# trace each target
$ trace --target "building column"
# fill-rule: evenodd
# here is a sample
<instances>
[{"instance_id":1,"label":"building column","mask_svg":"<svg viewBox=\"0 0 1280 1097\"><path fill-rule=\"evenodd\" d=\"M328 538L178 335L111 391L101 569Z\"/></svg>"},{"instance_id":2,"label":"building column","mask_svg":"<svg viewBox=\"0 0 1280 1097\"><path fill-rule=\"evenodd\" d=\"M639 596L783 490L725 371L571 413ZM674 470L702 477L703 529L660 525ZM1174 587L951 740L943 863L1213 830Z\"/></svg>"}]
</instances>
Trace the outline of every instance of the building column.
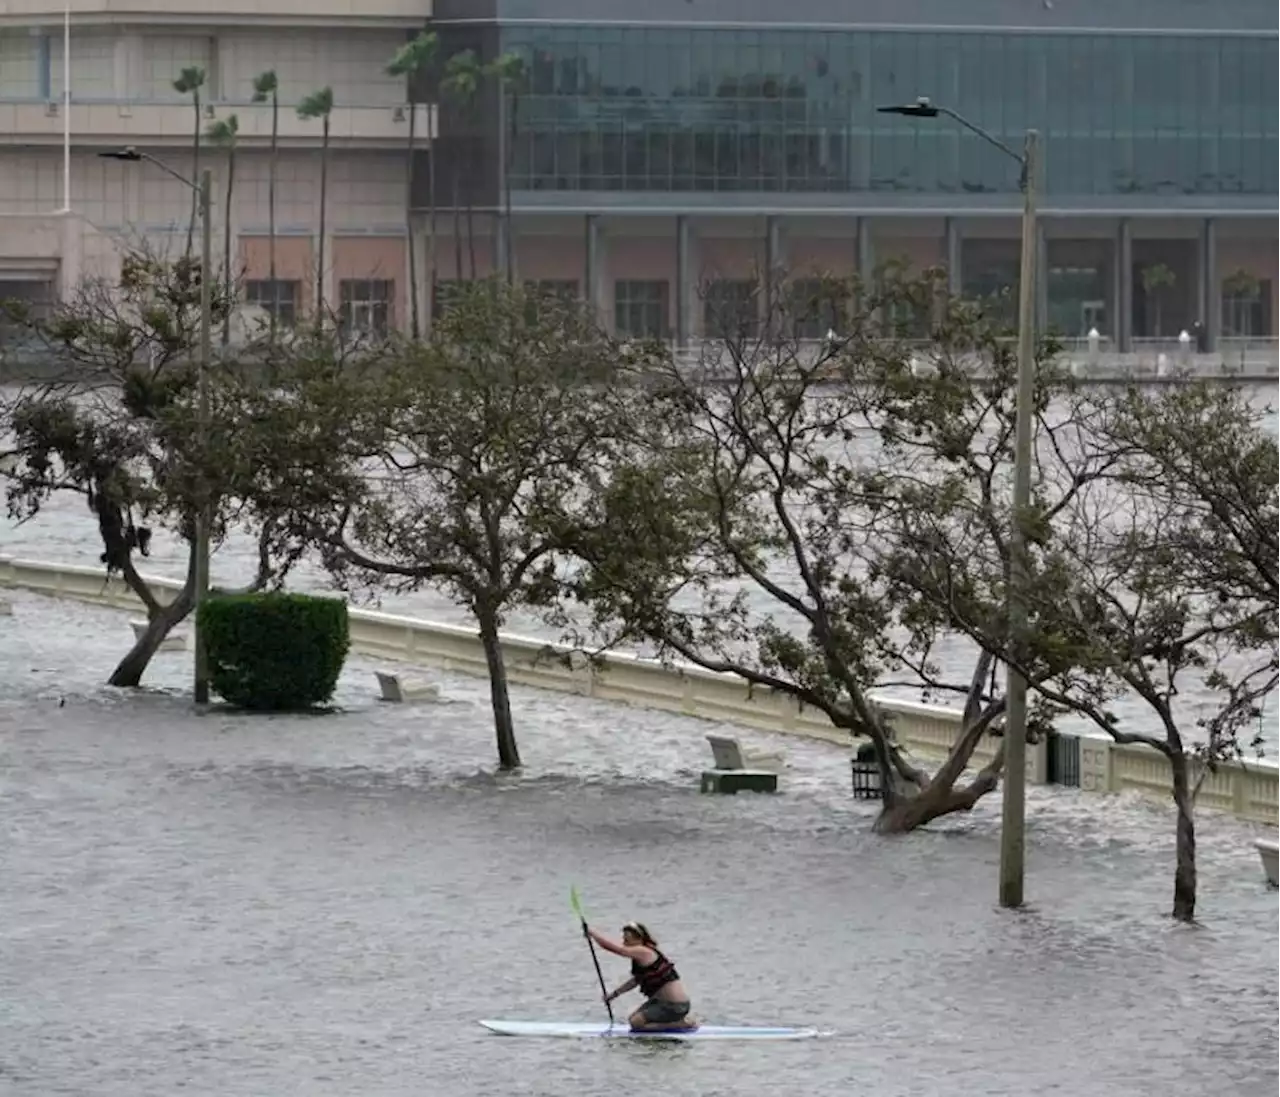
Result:
<instances>
[{"instance_id":1,"label":"building column","mask_svg":"<svg viewBox=\"0 0 1280 1097\"><path fill-rule=\"evenodd\" d=\"M1120 218L1114 245L1113 282L1113 297L1114 319L1111 325L1115 348L1121 353L1129 353L1132 346L1132 264L1132 232L1129 218Z\"/></svg>"},{"instance_id":2,"label":"building column","mask_svg":"<svg viewBox=\"0 0 1280 1097\"><path fill-rule=\"evenodd\" d=\"M1199 319L1204 325L1207 338L1207 351L1212 352L1217 351L1221 328L1221 289L1218 281L1216 220L1207 217L1202 224L1198 243L1199 259Z\"/></svg>"},{"instance_id":3,"label":"building column","mask_svg":"<svg viewBox=\"0 0 1280 1097\"><path fill-rule=\"evenodd\" d=\"M962 236L959 218L948 217L945 222L945 260L947 271L947 291L953 297L960 297L962 293Z\"/></svg>"},{"instance_id":4,"label":"building column","mask_svg":"<svg viewBox=\"0 0 1280 1097\"><path fill-rule=\"evenodd\" d=\"M318 273L323 291L323 301L325 312L329 315L339 315L341 308L339 294L341 280L337 274L335 260L335 247L336 235L331 229L326 232L324 239L324 266ZM317 318L317 323L325 322L329 316ZM318 254L319 237L314 238ZM309 304L309 308L314 308L315 303L314 298Z\"/></svg>"},{"instance_id":5,"label":"building column","mask_svg":"<svg viewBox=\"0 0 1280 1097\"><path fill-rule=\"evenodd\" d=\"M785 263L784 243L781 230L781 218L769 215L766 219L765 249L764 307L766 323L773 326L779 308L778 291L784 277L783 267Z\"/></svg>"},{"instance_id":6,"label":"building column","mask_svg":"<svg viewBox=\"0 0 1280 1097\"><path fill-rule=\"evenodd\" d=\"M64 303L71 302L83 278L82 266L83 258L83 222L68 209L60 214L61 222L60 258L59 267L59 292Z\"/></svg>"},{"instance_id":7,"label":"building column","mask_svg":"<svg viewBox=\"0 0 1280 1097\"><path fill-rule=\"evenodd\" d=\"M134 73L141 71L143 51L143 40L141 35L136 33L126 33L116 38L113 56L113 90L116 98L128 103L135 99L132 77ZM202 118L202 129L205 122Z\"/></svg>"},{"instance_id":8,"label":"building column","mask_svg":"<svg viewBox=\"0 0 1280 1097\"><path fill-rule=\"evenodd\" d=\"M494 214L493 219L493 261L495 274L505 277L511 244L509 227L506 218L503 214Z\"/></svg>"},{"instance_id":9,"label":"building column","mask_svg":"<svg viewBox=\"0 0 1280 1097\"><path fill-rule=\"evenodd\" d=\"M584 262L582 298L592 317L600 324L604 322L600 290L601 260L601 245L599 219L598 215L586 215L584 219Z\"/></svg>"},{"instance_id":10,"label":"building column","mask_svg":"<svg viewBox=\"0 0 1280 1097\"><path fill-rule=\"evenodd\" d=\"M675 332L677 345L683 348L689 344L692 332L690 303L691 281L690 277L691 257L690 252L691 244L689 218L685 214L676 217L676 275L675 298Z\"/></svg>"},{"instance_id":11,"label":"building column","mask_svg":"<svg viewBox=\"0 0 1280 1097\"><path fill-rule=\"evenodd\" d=\"M429 305L423 305L424 288L429 284L430 276L420 244L422 235L419 230L418 217L410 216L406 228L403 270L407 315L398 319L398 327L406 334L410 333L416 295L420 334L425 335L429 333L432 325ZM416 267L417 282L416 287L410 276L410 256ZM237 247L239 238L238 233L233 237L233 248Z\"/></svg>"},{"instance_id":12,"label":"building column","mask_svg":"<svg viewBox=\"0 0 1280 1097\"><path fill-rule=\"evenodd\" d=\"M38 87L37 94L40 99L46 102L52 101L54 97L52 87L52 40L49 33L43 33L33 40L36 50L37 78Z\"/></svg>"},{"instance_id":13,"label":"building column","mask_svg":"<svg viewBox=\"0 0 1280 1097\"><path fill-rule=\"evenodd\" d=\"M870 289L874 278L875 257L872 236L870 218L859 216L856 221L855 239L856 261L856 271L865 288ZM870 318L877 323L880 317L878 312ZM857 307L861 308L861 302Z\"/></svg>"},{"instance_id":14,"label":"building column","mask_svg":"<svg viewBox=\"0 0 1280 1097\"><path fill-rule=\"evenodd\" d=\"M858 217L856 221L855 238L856 262L856 271L860 278L869 282L873 275L875 262L870 220L865 217Z\"/></svg>"}]
</instances>

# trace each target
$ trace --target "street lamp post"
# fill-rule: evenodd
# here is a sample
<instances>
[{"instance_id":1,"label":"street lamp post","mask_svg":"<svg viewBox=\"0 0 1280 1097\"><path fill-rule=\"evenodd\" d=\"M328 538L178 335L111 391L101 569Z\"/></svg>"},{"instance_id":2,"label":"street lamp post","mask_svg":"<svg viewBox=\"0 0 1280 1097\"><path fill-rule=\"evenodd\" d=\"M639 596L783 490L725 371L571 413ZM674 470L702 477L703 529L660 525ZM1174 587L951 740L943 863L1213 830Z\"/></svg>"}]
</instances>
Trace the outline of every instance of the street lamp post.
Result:
<instances>
[{"instance_id":1,"label":"street lamp post","mask_svg":"<svg viewBox=\"0 0 1280 1097\"><path fill-rule=\"evenodd\" d=\"M1012 657L1006 660L1007 673L999 897L1000 906L1013 909L1023 904L1025 864L1027 680L1019 668L1025 665L1028 572L1026 522L1031 493L1032 451L1032 416L1035 376L1035 342L1034 319L1036 260L1036 194L1039 151L1038 131L1029 128L1021 156L997 138L949 108L932 103L927 97L910 104L880 107L879 112L917 118L934 118L943 114L983 139L1020 164L1023 196L1018 321L1018 364L1015 415L1013 510L1009 539L1009 581L1007 599L1007 620Z\"/></svg>"},{"instance_id":2,"label":"street lamp post","mask_svg":"<svg viewBox=\"0 0 1280 1097\"><path fill-rule=\"evenodd\" d=\"M211 360L212 268L212 176L209 168L201 169L198 183L189 179L160 160L131 146L117 151L100 153L100 157L129 162L148 162L198 193L201 224L200 333L197 367L198 423L202 441L207 445L210 431L209 373ZM194 613L198 616L200 607L208 596L210 577L210 544L212 521L212 509L206 492L202 490L196 514L194 536ZM209 682L207 649L197 620L194 636L194 701L201 706L209 702Z\"/></svg>"}]
</instances>

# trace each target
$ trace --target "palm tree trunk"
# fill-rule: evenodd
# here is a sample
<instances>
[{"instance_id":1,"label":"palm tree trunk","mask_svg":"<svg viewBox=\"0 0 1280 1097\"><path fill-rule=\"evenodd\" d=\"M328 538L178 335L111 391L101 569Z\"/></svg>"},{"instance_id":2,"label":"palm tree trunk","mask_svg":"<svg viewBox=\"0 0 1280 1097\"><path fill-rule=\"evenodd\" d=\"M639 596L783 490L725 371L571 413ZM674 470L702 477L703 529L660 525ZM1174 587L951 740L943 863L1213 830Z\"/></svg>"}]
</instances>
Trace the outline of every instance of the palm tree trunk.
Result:
<instances>
[{"instance_id":1,"label":"palm tree trunk","mask_svg":"<svg viewBox=\"0 0 1280 1097\"><path fill-rule=\"evenodd\" d=\"M235 171L235 150L233 145L229 150L227 164L228 174L225 203L224 230L223 284L221 289L225 302L225 311L222 334L222 344L225 349L230 343L230 331L233 309L233 296L231 291L232 269L231 255L233 194Z\"/></svg>"},{"instance_id":2,"label":"palm tree trunk","mask_svg":"<svg viewBox=\"0 0 1280 1097\"><path fill-rule=\"evenodd\" d=\"M193 93L194 126L193 147L193 180L198 186L200 178L201 122L200 96L197 88ZM198 188L192 190L191 207L191 212L189 221L184 254L189 258L192 250L194 231L199 209L199 193Z\"/></svg>"},{"instance_id":3,"label":"palm tree trunk","mask_svg":"<svg viewBox=\"0 0 1280 1097\"><path fill-rule=\"evenodd\" d=\"M279 107L278 92L272 92L272 122L268 193L269 219L269 275L272 306L269 317L271 341L274 343L276 333L278 300L277 291L276 242L276 189L278 158L278 111Z\"/></svg>"},{"instance_id":4,"label":"palm tree trunk","mask_svg":"<svg viewBox=\"0 0 1280 1097\"><path fill-rule=\"evenodd\" d=\"M434 143L434 133L429 138L428 152L429 156L428 194L429 208L429 230L430 234L429 253L429 309L434 305L438 275L437 228L436 193L436 169Z\"/></svg>"},{"instance_id":5,"label":"palm tree trunk","mask_svg":"<svg viewBox=\"0 0 1280 1097\"><path fill-rule=\"evenodd\" d=\"M512 213L512 196L511 169L514 157L514 147L517 135L518 95L513 93L511 97L511 123L509 129L504 168L504 194L506 237L505 256L507 280L509 285L514 285L515 259L514 229Z\"/></svg>"},{"instance_id":6,"label":"palm tree trunk","mask_svg":"<svg viewBox=\"0 0 1280 1097\"><path fill-rule=\"evenodd\" d=\"M317 328L322 327L324 320L324 292L325 246L327 227L327 173L330 125L327 113L323 120L321 162L319 231L318 256L316 271L316 316L315 321Z\"/></svg>"},{"instance_id":7,"label":"palm tree trunk","mask_svg":"<svg viewBox=\"0 0 1280 1097\"><path fill-rule=\"evenodd\" d=\"M405 210L410 306L411 332L412 338L416 340L420 338L419 293L412 210L413 206L412 184L416 130L416 107L412 100L409 104L409 125L406 164L406 189Z\"/></svg>"},{"instance_id":8,"label":"palm tree trunk","mask_svg":"<svg viewBox=\"0 0 1280 1097\"><path fill-rule=\"evenodd\" d=\"M460 283L464 276L462 245L462 236L458 171L455 165L452 177L452 194L454 233L455 261L455 282Z\"/></svg>"}]
</instances>

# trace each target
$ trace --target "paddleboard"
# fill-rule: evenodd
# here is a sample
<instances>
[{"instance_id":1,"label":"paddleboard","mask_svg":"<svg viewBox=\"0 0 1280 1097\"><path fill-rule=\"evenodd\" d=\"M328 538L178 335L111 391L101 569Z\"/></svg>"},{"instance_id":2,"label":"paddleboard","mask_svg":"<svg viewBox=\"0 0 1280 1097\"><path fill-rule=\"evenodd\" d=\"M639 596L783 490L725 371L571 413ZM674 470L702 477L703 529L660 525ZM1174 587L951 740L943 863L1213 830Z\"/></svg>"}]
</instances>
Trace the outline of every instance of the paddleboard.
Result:
<instances>
[{"instance_id":1,"label":"paddleboard","mask_svg":"<svg viewBox=\"0 0 1280 1097\"><path fill-rule=\"evenodd\" d=\"M602 1022L544 1022L497 1020L480 1020L479 1025L499 1035L534 1037L659 1039L676 1040L793 1040L817 1038L822 1034L814 1028L717 1026L705 1024L689 1031L669 1030L632 1031L625 1021L612 1026Z\"/></svg>"}]
</instances>

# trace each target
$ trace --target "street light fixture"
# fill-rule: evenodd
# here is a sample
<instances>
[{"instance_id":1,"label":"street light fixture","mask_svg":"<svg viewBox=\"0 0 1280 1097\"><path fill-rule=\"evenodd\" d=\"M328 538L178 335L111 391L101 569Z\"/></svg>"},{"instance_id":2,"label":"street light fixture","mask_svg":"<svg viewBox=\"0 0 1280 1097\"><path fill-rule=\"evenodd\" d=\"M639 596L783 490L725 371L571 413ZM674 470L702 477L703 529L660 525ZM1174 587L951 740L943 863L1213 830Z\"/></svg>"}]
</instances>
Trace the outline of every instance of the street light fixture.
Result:
<instances>
[{"instance_id":1,"label":"street light fixture","mask_svg":"<svg viewBox=\"0 0 1280 1097\"><path fill-rule=\"evenodd\" d=\"M1020 185L1023 195L1018 325L1019 329L1013 500L1013 512L1009 539L1010 569L1007 603L1009 642L1014 657L1006 660L1005 773L1003 785L999 905L1014 909L1023 903L1025 855L1027 680L1018 667L1025 665L1028 577L1026 518L1031 496L1032 426L1035 374L1034 345L1034 313L1036 261L1036 193L1039 135L1035 129L1026 130L1024 152L1020 155L1002 141L953 110L922 97L910 104L876 108L881 113L927 119L945 115L1015 160L1021 167Z\"/></svg>"},{"instance_id":2,"label":"street light fixture","mask_svg":"<svg viewBox=\"0 0 1280 1097\"><path fill-rule=\"evenodd\" d=\"M201 224L200 333L199 356L197 364L198 420L203 442L208 443L210 422L209 391L209 372L211 361L212 268L211 219L212 180L209 168L202 169L198 183L189 179L157 158L130 146L117 150L98 153L101 158L133 163L146 162L160 169L198 194ZM194 613L198 613L209 592L212 514L207 497L202 492L195 523ZM197 620L194 636L194 701L201 706L209 702L209 682L207 649Z\"/></svg>"}]
</instances>

